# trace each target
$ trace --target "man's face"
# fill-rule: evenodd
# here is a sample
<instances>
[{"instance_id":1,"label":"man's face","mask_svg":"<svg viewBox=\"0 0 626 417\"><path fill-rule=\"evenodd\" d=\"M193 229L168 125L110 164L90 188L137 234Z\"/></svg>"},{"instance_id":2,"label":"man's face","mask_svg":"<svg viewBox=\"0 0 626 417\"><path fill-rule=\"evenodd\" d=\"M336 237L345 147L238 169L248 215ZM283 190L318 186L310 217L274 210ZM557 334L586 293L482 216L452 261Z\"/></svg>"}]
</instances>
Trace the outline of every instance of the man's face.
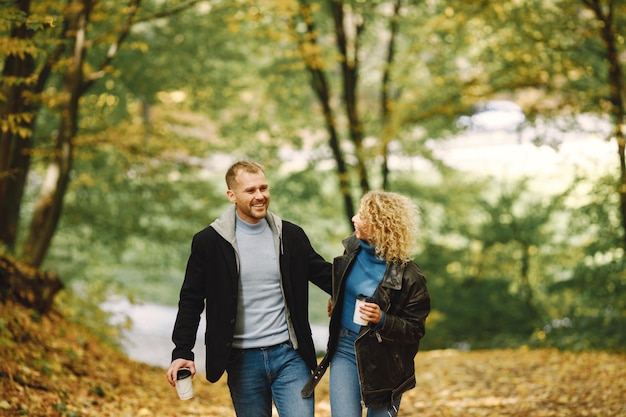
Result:
<instances>
[{"instance_id":1,"label":"man's face","mask_svg":"<svg viewBox=\"0 0 626 417\"><path fill-rule=\"evenodd\" d=\"M270 200L269 186L266 181L265 176L262 172L252 173L243 171L237 174L235 183L233 187L226 192L229 199L236 207L237 212L240 218L245 221L252 224L256 224L266 216Z\"/></svg>"}]
</instances>

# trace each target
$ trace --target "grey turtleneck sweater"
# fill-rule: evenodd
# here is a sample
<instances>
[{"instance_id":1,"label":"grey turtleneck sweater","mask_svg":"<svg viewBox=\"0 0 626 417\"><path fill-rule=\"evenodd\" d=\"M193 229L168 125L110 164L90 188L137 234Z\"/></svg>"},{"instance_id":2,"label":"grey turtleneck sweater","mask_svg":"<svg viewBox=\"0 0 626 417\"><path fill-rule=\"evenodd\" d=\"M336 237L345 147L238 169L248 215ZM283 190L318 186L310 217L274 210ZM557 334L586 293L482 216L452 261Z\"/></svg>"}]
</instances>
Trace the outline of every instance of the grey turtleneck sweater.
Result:
<instances>
[{"instance_id":1,"label":"grey turtleneck sweater","mask_svg":"<svg viewBox=\"0 0 626 417\"><path fill-rule=\"evenodd\" d=\"M271 229L265 219L256 224L251 224L241 220L237 215L235 231L240 263L240 280L237 311L237 318L233 340L233 348L253 348L271 346L288 341L289 337L285 313L285 307L280 282L280 275L277 256Z\"/></svg>"}]
</instances>

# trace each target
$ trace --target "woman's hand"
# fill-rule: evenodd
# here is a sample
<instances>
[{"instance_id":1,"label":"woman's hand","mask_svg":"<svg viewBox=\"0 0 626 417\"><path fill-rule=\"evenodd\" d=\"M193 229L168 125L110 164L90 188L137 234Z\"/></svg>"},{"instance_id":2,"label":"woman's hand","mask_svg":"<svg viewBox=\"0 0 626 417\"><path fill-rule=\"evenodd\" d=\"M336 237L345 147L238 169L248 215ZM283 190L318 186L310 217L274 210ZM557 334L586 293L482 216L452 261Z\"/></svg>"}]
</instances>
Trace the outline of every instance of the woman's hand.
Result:
<instances>
[{"instance_id":1,"label":"woman's hand","mask_svg":"<svg viewBox=\"0 0 626 417\"><path fill-rule=\"evenodd\" d=\"M378 324L382 319L382 312L379 306L374 303L366 302L360 307L359 311L363 319L368 321L371 323Z\"/></svg>"}]
</instances>

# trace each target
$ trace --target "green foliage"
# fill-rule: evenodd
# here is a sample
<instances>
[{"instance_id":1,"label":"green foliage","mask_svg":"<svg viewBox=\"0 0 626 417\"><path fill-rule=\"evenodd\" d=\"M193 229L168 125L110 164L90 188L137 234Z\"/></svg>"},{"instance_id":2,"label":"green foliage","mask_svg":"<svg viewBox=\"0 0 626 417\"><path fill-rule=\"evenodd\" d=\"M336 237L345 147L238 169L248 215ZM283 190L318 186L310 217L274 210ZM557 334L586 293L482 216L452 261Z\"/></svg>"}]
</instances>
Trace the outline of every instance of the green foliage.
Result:
<instances>
[{"instance_id":1,"label":"green foliage","mask_svg":"<svg viewBox=\"0 0 626 417\"><path fill-rule=\"evenodd\" d=\"M534 342L538 346L550 346L578 350L601 349L622 350L626 342L626 335L622 330L626 324L626 300L621 296L626 288L626 268L624 250L619 246L622 239L622 231L617 213L605 201L615 199L614 182L610 177L604 177L592 185L591 191L574 212L568 228L580 243L572 254L577 259L574 265L567 273L554 280L547 288L551 301L550 314L543 327L536 332Z\"/></svg>"},{"instance_id":2,"label":"green foliage","mask_svg":"<svg viewBox=\"0 0 626 417\"><path fill-rule=\"evenodd\" d=\"M427 323L427 335L423 344L424 349L437 348L478 349L518 346L525 344L539 324L536 308L527 304L523 298L510 290L510 279L484 279L480 280L469 278L461 281L447 282L440 276L436 276L427 283L433 301L434 313Z\"/></svg>"},{"instance_id":3,"label":"green foliage","mask_svg":"<svg viewBox=\"0 0 626 417\"><path fill-rule=\"evenodd\" d=\"M302 171L296 171L282 176L270 174L272 208L278 215L303 227L318 252L328 260L340 254L343 250L341 240L353 232L352 225L347 224L341 215L342 211L341 201L337 196L334 182L335 178L326 172L312 169L307 169Z\"/></svg>"},{"instance_id":4,"label":"green foliage","mask_svg":"<svg viewBox=\"0 0 626 417\"><path fill-rule=\"evenodd\" d=\"M46 264L55 268L67 280L99 280L116 283L135 296L146 297L154 301L173 303L177 296L174 283L179 284L193 234L210 223L215 215L227 202L225 196L204 179L198 177L198 170L154 150L155 156L147 159L147 154L133 155L133 145L127 142L129 152L122 152L117 148L109 146L92 146L83 148L75 169L78 175L67 194L63 219Z\"/></svg>"},{"instance_id":5,"label":"green foliage","mask_svg":"<svg viewBox=\"0 0 626 417\"><path fill-rule=\"evenodd\" d=\"M566 349L617 349L624 344L619 330L623 324L624 302L617 297L625 287L618 233L607 233L606 230L619 231L617 215L604 202L613 198L611 184L605 179L596 183L593 180L577 181L559 194L550 196L537 192L527 178L505 185L495 180L456 174L443 175L439 179L421 176L417 173L394 173L391 189L413 197L422 210L422 234L416 259L428 277L428 285L434 302L423 349L460 348L462 349L521 346L552 346ZM79 171L97 175L97 180L84 175L76 179L69 193L62 226L47 264L60 271L75 286L86 280L106 283L110 287L150 302L175 303L184 271L191 235L209 223L229 204L223 193L222 171L213 177L199 177L200 170L164 158L134 159L109 147L94 148L79 159ZM317 168L281 171L278 164L269 164L268 177L271 185L271 209L285 219L303 226L318 251L329 260L343 251L339 242L353 230L343 220L340 201L336 198L334 177ZM311 285L311 321L322 324L327 323L326 304L329 297ZM585 193L589 181L595 184L592 193Z\"/></svg>"},{"instance_id":6,"label":"green foliage","mask_svg":"<svg viewBox=\"0 0 626 417\"><path fill-rule=\"evenodd\" d=\"M330 261L342 253L343 247L340 242L352 232L352 228L343 220L341 202L336 193L334 184L335 178L327 172L308 168L301 171L290 172L284 175L270 174L272 210L284 219L291 221L303 227L314 247L326 260ZM311 284L309 308L310 319L313 323L324 324L328 322L327 310L328 294Z\"/></svg>"},{"instance_id":7,"label":"green foliage","mask_svg":"<svg viewBox=\"0 0 626 417\"><path fill-rule=\"evenodd\" d=\"M434 304L424 348L468 347L483 348L528 344L573 349L624 347L624 257L615 183L607 179L593 184L590 192L580 191L578 182L551 196L536 190L531 178L510 182L450 172L433 156L426 143L456 132L455 120L477 101L501 96L521 102L531 121L557 112L607 111L607 64L598 34L598 23L579 1L535 1L471 2L457 0L445 2L406 2L400 15L395 60L390 64L393 156L428 159L433 167L414 170L391 169L389 189L410 195L421 208L423 231L416 259L427 274ZM97 304L116 291L152 302L175 304L193 234L211 222L229 204L224 195L223 166L237 158L252 158L266 164L272 192L272 211L304 228L316 249L329 260L342 252L341 240L353 230L345 216L320 111L294 37L305 34L296 2L239 0L234 2L201 2L188 11L152 20L148 17L162 11L163 2L144 2L137 24L113 63L96 75L103 77L81 97L80 129L72 182L67 193L61 223L44 266L57 270L70 287L84 288L85 301ZM359 53L358 105L363 117L366 160L374 184L380 184L382 124L380 90L389 30L389 2L352 2L344 9L365 22ZM36 30L33 42L5 43L11 22L27 19L9 4L0 4L2 53L31 53L40 60L51 52L61 26L59 6L45 1L29 19ZM37 112L33 171L21 215L28 218L58 129L57 96L62 74L54 73L42 97L47 106ZM126 16L115 2L100 2L87 33L94 46L87 55L87 70L96 69ZM337 54L328 3L314 4L320 48L333 95L331 104L341 109L341 57ZM312 288L311 314L314 321L326 322L326 295ZM33 115L21 112L1 121L3 130L14 127ZM625 14L619 5L615 26L623 38ZM338 112L339 134L346 136L343 112ZM345 145L349 169L354 167L353 149ZM94 314L89 321L107 319ZM45 18L57 16L53 26ZM306 165L296 164L302 155Z\"/></svg>"},{"instance_id":8,"label":"green foliage","mask_svg":"<svg viewBox=\"0 0 626 417\"><path fill-rule=\"evenodd\" d=\"M114 325L111 321L111 313L103 311L100 306L111 296L120 293L113 283L96 279L92 280L84 280L73 282L71 286L60 292L55 301L55 306L67 321L77 323L86 329L102 343L119 348L122 330L129 326L130 322L121 322ZM82 340L74 341L79 344Z\"/></svg>"}]
</instances>

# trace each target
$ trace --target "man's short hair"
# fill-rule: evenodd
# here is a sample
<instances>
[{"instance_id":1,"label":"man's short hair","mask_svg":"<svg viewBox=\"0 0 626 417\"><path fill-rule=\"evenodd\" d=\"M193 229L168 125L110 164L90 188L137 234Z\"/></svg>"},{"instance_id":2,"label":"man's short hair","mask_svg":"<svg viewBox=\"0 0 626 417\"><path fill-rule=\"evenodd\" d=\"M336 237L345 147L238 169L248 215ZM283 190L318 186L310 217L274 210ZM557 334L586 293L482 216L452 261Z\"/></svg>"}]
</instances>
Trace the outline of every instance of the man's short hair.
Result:
<instances>
[{"instance_id":1,"label":"man's short hair","mask_svg":"<svg viewBox=\"0 0 626 417\"><path fill-rule=\"evenodd\" d=\"M244 161L235 162L226 172L225 179L226 183L229 190L233 187L236 180L237 175L242 171L250 173L264 173L264 169L262 165L258 163L251 161Z\"/></svg>"}]
</instances>

